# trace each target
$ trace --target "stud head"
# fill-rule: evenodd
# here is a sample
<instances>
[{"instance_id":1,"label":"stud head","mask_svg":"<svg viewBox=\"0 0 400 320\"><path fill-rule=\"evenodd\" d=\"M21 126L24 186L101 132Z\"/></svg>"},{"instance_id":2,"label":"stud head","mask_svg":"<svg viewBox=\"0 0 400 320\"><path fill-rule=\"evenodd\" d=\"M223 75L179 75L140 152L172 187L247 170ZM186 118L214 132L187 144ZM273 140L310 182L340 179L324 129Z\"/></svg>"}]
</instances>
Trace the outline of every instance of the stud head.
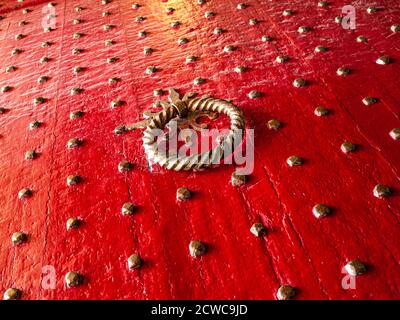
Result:
<instances>
[{"instance_id":1,"label":"stud head","mask_svg":"<svg viewBox=\"0 0 400 320\"><path fill-rule=\"evenodd\" d=\"M236 49L237 48L233 45L228 45L224 47L223 51L228 53L229 52L235 51Z\"/></svg>"},{"instance_id":2,"label":"stud head","mask_svg":"<svg viewBox=\"0 0 400 320\"><path fill-rule=\"evenodd\" d=\"M138 22L142 22L146 20L146 18L142 16L139 16L135 18L135 21Z\"/></svg>"},{"instance_id":3,"label":"stud head","mask_svg":"<svg viewBox=\"0 0 400 320\"><path fill-rule=\"evenodd\" d=\"M83 33L77 32L73 34L73 39L78 39L82 37L83 37Z\"/></svg>"},{"instance_id":4,"label":"stud head","mask_svg":"<svg viewBox=\"0 0 400 320\"><path fill-rule=\"evenodd\" d=\"M16 288L9 288L4 292L3 296L3 300L15 300L20 299L21 295L22 295L20 290Z\"/></svg>"},{"instance_id":5,"label":"stud head","mask_svg":"<svg viewBox=\"0 0 400 320\"><path fill-rule=\"evenodd\" d=\"M7 67L6 69L6 73L10 73L16 71L17 69L17 67L12 65L12 66Z\"/></svg>"},{"instance_id":6,"label":"stud head","mask_svg":"<svg viewBox=\"0 0 400 320\"><path fill-rule=\"evenodd\" d=\"M67 145L68 149L71 149L79 147L82 143L82 140L78 138L70 138L72 139L68 140Z\"/></svg>"},{"instance_id":7,"label":"stud head","mask_svg":"<svg viewBox=\"0 0 400 320\"><path fill-rule=\"evenodd\" d=\"M181 24L181 22L179 21L175 21L171 23L171 28L178 28Z\"/></svg>"},{"instance_id":8,"label":"stud head","mask_svg":"<svg viewBox=\"0 0 400 320\"><path fill-rule=\"evenodd\" d=\"M259 24L259 21L257 19L253 18L252 17L249 21L249 25L253 25L252 26Z\"/></svg>"},{"instance_id":9,"label":"stud head","mask_svg":"<svg viewBox=\"0 0 400 320\"><path fill-rule=\"evenodd\" d=\"M240 175L235 172L233 172L231 176L231 182L233 186L240 186L246 184L248 180L248 176L244 175Z\"/></svg>"},{"instance_id":10,"label":"stud head","mask_svg":"<svg viewBox=\"0 0 400 320\"><path fill-rule=\"evenodd\" d=\"M318 7L327 7L329 4L329 2L325 1L319 1L318 3Z\"/></svg>"},{"instance_id":11,"label":"stud head","mask_svg":"<svg viewBox=\"0 0 400 320\"><path fill-rule=\"evenodd\" d=\"M28 237L26 233L22 232L16 232L12 234L11 240L14 246L19 245L27 241Z\"/></svg>"},{"instance_id":12,"label":"stud head","mask_svg":"<svg viewBox=\"0 0 400 320\"><path fill-rule=\"evenodd\" d=\"M293 156L288 157L286 161L287 163L290 167L297 166L301 166L303 163L303 159L301 157L293 155Z\"/></svg>"},{"instance_id":13,"label":"stud head","mask_svg":"<svg viewBox=\"0 0 400 320\"><path fill-rule=\"evenodd\" d=\"M82 72L83 70L84 72L84 68L80 66L75 66L73 69L73 73L77 74Z\"/></svg>"},{"instance_id":14,"label":"stud head","mask_svg":"<svg viewBox=\"0 0 400 320\"><path fill-rule=\"evenodd\" d=\"M361 35L357 37L356 40L356 41L360 43L364 43L368 42L368 39L364 36Z\"/></svg>"},{"instance_id":15,"label":"stud head","mask_svg":"<svg viewBox=\"0 0 400 320\"><path fill-rule=\"evenodd\" d=\"M319 46L316 46L314 51L317 53L324 52L328 51L328 48L322 45L317 45Z\"/></svg>"},{"instance_id":16,"label":"stud head","mask_svg":"<svg viewBox=\"0 0 400 320\"><path fill-rule=\"evenodd\" d=\"M341 151L344 153L348 153L352 152L356 150L356 145L351 142L347 141L344 141L346 142L342 143L341 147Z\"/></svg>"},{"instance_id":17,"label":"stud head","mask_svg":"<svg viewBox=\"0 0 400 320\"><path fill-rule=\"evenodd\" d=\"M192 56L187 56L186 58L186 62L187 64L197 61L198 58L196 56L190 55Z\"/></svg>"},{"instance_id":18,"label":"stud head","mask_svg":"<svg viewBox=\"0 0 400 320\"><path fill-rule=\"evenodd\" d=\"M66 222L66 229L69 230L78 228L81 225L82 221L77 217L70 217Z\"/></svg>"},{"instance_id":19,"label":"stud head","mask_svg":"<svg viewBox=\"0 0 400 320\"><path fill-rule=\"evenodd\" d=\"M13 90L13 87L11 86L5 85L7 86L4 86L1 88L1 92L4 93L5 93L9 92Z\"/></svg>"},{"instance_id":20,"label":"stud head","mask_svg":"<svg viewBox=\"0 0 400 320\"><path fill-rule=\"evenodd\" d=\"M185 37L182 37L178 39L178 44L180 45L185 44L189 42L189 39Z\"/></svg>"},{"instance_id":21,"label":"stud head","mask_svg":"<svg viewBox=\"0 0 400 320\"><path fill-rule=\"evenodd\" d=\"M391 193L391 189L389 186L381 184L377 184L374 188L373 191L373 195L378 198L384 198L390 196L392 192Z\"/></svg>"},{"instance_id":22,"label":"stud head","mask_svg":"<svg viewBox=\"0 0 400 320\"><path fill-rule=\"evenodd\" d=\"M394 24L396 25L392 25L390 28L390 29L393 33L398 32L400 32L400 25L398 24Z\"/></svg>"},{"instance_id":23,"label":"stud head","mask_svg":"<svg viewBox=\"0 0 400 320\"><path fill-rule=\"evenodd\" d=\"M378 99L373 97L368 96L364 98L363 99L362 101L364 105L369 106L377 103L378 101Z\"/></svg>"},{"instance_id":24,"label":"stud head","mask_svg":"<svg viewBox=\"0 0 400 320\"><path fill-rule=\"evenodd\" d=\"M279 63L283 63L288 61L289 59L289 57L284 55L280 55L276 57L275 61Z\"/></svg>"},{"instance_id":25,"label":"stud head","mask_svg":"<svg viewBox=\"0 0 400 320\"><path fill-rule=\"evenodd\" d=\"M389 133L390 137L395 140L400 140L400 128L396 128L392 129Z\"/></svg>"},{"instance_id":26,"label":"stud head","mask_svg":"<svg viewBox=\"0 0 400 320\"><path fill-rule=\"evenodd\" d=\"M294 11L290 9L285 9L282 13L283 16L290 16L294 14Z\"/></svg>"},{"instance_id":27,"label":"stud head","mask_svg":"<svg viewBox=\"0 0 400 320\"><path fill-rule=\"evenodd\" d=\"M349 69L345 67L341 67L339 68L338 68L336 72L338 74L336 75L343 76L350 74L350 69Z\"/></svg>"},{"instance_id":28,"label":"stud head","mask_svg":"<svg viewBox=\"0 0 400 320\"><path fill-rule=\"evenodd\" d=\"M111 57L106 59L107 63L109 63L109 64L117 62L119 59L118 57Z\"/></svg>"},{"instance_id":29,"label":"stud head","mask_svg":"<svg viewBox=\"0 0 400 320\"><path fill-rule=\"evenodd\" d=\"M295 288L289 285L283 285L278 289L277 296L278 300L289 300L295 297L296 293L296 292Z\"/></svg>"},{"instance_id":30,"label":"stud head","mask_svg":"<svg viewBox=\"0 0 400 320\"><path fill-rule=\"evenodd\" d=\"M248 69L244 66L240 65L238 66L236 66L234 70L234 71L238 73L242 73L246 71Z\"/></svg>"},{"instance_id":31,"label":"stud head","mask_svg":"<svg viewBox=\"0 0 400 320\"><path fill-rule=\"evenodd\" d=\"M73 22L74 25L80 24L82 21L81 19L74 19Z\"/></svg>"},{"instance_id":32,"label":"stud head","mask_svg":"<svg viewBox=\"0 0 400 320\"><path fill-rule=\"evenodd\" d=\"M80 176L76 175L71 175L67 177L67 185L70 186L76 185L80 183L82 179L81 178Z\"/></svg>"},{"instance_id":33,"label":"stud head","mask_svg":"<svg viewBox=\"0 0 400 320\"><path fill-rule=\"evenodd\" d=\"M40 59L40 63L45 63L50 61L50 58L46 56L45 56Z\"/></svg>"},{"instance_id":34,"label":"stud head","mask_svg":"<svg viewBox=\"0 0 400 320\"><path fill-rule=\"evenodd\" d=\"M263 35L261 38L262 41L265 42L269 42L273 41L273 37L272 37L268 35Z\"/></svg>"},{"instance_id":35,"label":"stud head","mask_svg":"<svg viewBox=\"0 0 400 320\"><path fill-rule=\"evenodd\" d=\"M110 46L115 44L116 43L112 40L105 40L105 46Z\"/></svg>"},{"instance_id":36,"label":"stud head","mask_svg":"<svg viewBox=\"0 0 400 320\"><path fill-rule=\"evenodd\" d=\"M43 123L37 120L33 121L29 124L29 126L30 130L34 130L40 128L42 124Z\"/></svg>"},{"instance_id":37,"label":"stud head","mask_svg":"<svg viewBox=\"0 0 400 320\"><path fill-rule=\"evenodd\" d=\"M250 99L254 99L262 97L262 93L260 91L254 90L252 92L251 90L248 94L248 96Z\"/></svg>"},{"instance_id":38,"label":"stud head","mask_svg":"<svg viewBox=\"0 0 400 320\"><path fill-rule=\"evenodd\" d=\"M293 81L293 86L297 88L306 86L307 85L307 81L305 79L301 78L298 78Z\"/></svg>"},{"instance_id":39,"label":"stud head","mask_svg":"<svg viewBox=\"0 0 400 320\"><path fill-rule=\"evenodd\" d=\"M154 49L150 47L145 47L143 50L143 51L145 55L149 55L154 52Z\"/></svg>"},{"instance_id":40,"label":"stud head","mask_svg":"<svg viewBox=\"0 0 400 320\"><path fill-rule=\"evenodd\" d=\"M158 70L159 69L155 66L150 66L146 68L146 73L149 74L153 74L157 72Z\"/></svg>"},{"instance_id":41,"label":"stud head","mask_svg":"<svg viewBox=\"0 0 400 320\"><path fill-rule=\"evenodd\" d=\"M42 97L38 97L34 98L33 102L35 106L40 105L38 104L42 104L46 102L46 99Z\"/></svg>"},{"instance_id":42,"label":"stud head","mask_svg":"<svg viewBox=\"0 0 400 320\"><path fill-rule=\"evenodd\" d=\"M133 166L133 164L126 160L121 161L118 165L118 171L122 173L123 172L127 172L131 170L132 170Z\"/></svg>"},{"instance_id":43,"label":"stud head","mask_svg":"<svg viewBox=\"0 0 400 320\"><path fill-rule=\"evenodd\" d=\"M137 269L141 267L143 262L142 261L141 257L137 254L132 254L128 259L128 266L129 270Z\"/></svg>"},{"instance_id":44,"label":"stud head","mask_svg":"<svg viewBox=\"0 0 400 320\"><path fill-rule=\"evenodd\" d=\"M135 211L135 207L133 203L127 202L128 203L124 203L124 206L123 204L121 211L123 216L124 215L132 215Z\"/></svg>"},{"instance_id":45,"label":"stud head","mask_svg":"<svg viewBox=\"0 0 400 320\"><path fill-rule=\"evenodd\" d=\"M263 224L259 223L254 223L250 229L250 231L254 236L259 237L260 237L266 234L267 230L265 226Z\"/></svg>"},{"instance_id":46,"label":"stud head","mask_svg":"<svg viewBox=\"0 0 400 320\"><path fill-rule=\"evenodd\" d=\"M176 195L176 199L179 201L184 201L190 199L192 195L189 189L185 187L180 187L182 188L177 189Z\"/></svg>"},{"instance_id":47,"label":"stud head","mask_svg":"<svg viewBox=\"0 0 400 320\"><path fill-rule=\"evenodd\" d=\"M119 99L114 99L111 103L111 107L113 108L117 107L122 106L124 105L124 101L123 101Z\"/></svg>"},{"instance_id":48,"label":"stud head","mask_svg":"<svg viewBox=\"0 0 400 320\"><path fill-rule=\"evenodd\" d=\"M70 271L72 272L68 272L65 276L65 282L67 287L70 288L79 286L82 282L83 280L83 276L79 273L75 271Z\"/></svg>"},{"instance_id":49,"label":"stud head","mask_svg":"<svg viewBox=\"0 0 400 320\"><path fill-rule=\"evenodd\" d=\"M32 190L28 188L24 188L20 190L18 194L19 199L23 199L31 197L33 192L32 191Z\"/></svg>"},{"instance_id":50,"label":"stud head","mask_svg":"<svg viewBox=\"0 0 400 320\"><path fill-rule=\"evenodd\" d=\"M114 28L115 28L115 26L110 24L107 24L103 26L103 30L106 31L110 30Z\"/></svg>"},{"instance_id":51,"label":"stud head","mask_svg":"<svg viewBox=\"0 0 400 320\"><path fill-rule=\"evenodd\" d=\"M138 33L138 37L140 38L144 38L148 35L147 31L141 30L143 31L139 31Z\"/></svg>"},{"instance_id":52,"label":"stud head","mask_svg":"<svg viewBox=\"0 0 400 320\"><path fill-rule=\"evenodd\" d=\"M196 85L202 84L206 82L206 79L201 77L198 77L194 79L193 83Z\"/></svg>"},{"instance_id":53,"label":"stud head","mask_svg":"<svg viewBox=\"0 0 400 320\"><path fill-rule=\"evenodd\" d=\"M267 122L267 128L271 130L276 130L280 128L281 128L281 123L279 120L275 119L272 119Z\"/></svg>"},{"instance_id":54,"label":"stud head","mask_svg":"<svg viewBox=\"0 0 400 320\"><path fill-rule=\"evenodd\" d=\"M76 95L81 93L85 90L83 88L75 87L77 88L72 88L70 92L71 95Z\"/></svg>"},{"instance_id":55,"label":"stud head","mask_svg":"<svg viewBox=\"0 0 400 320\"><path fill-rule=\"evenodd\" d=\"M112 77L108 79L108 84L111 85L118 83L121 79L117 77Z\"/></svg>"},{"instance_id":56,"label":"stud head","mask_svg":"<svg viewBox=\"0 0 400 320\"><path fill-rule=\"evenodd\" d=\"M244 3L240 3L237 5L237 9L240 10L242 10L247 8L247 5Z\"/></svg>"},{"instance_id":57,"label":"stud head","mask_svg":"<svg viewBox=\"0 0 400 320\"><path fill-rule=\"evenodd\" d=\"M334 23L341 24L343 20L343 17L341 16L336 16L334 20L336 22Z\"/></svg>"},{"instance_id":58,"label":"stud head","mask_svg":"<svg viewBox=\"0 0 400 320\"><path fill-rule=\"evenodd\" d=\"M213 31L214 34L216 35L224 33L225 31L224 29L220 27L216 27Z\"/></svg>"},{"instance_id":59,"label":"stud head","mask_svg":"<svg viewBox=\"0 0 400 320\"><path fill-rule=\"evenodd\" d=\"M313 207L312 211L313 215L317 218L322 218L328 216L331 212L330 208L327 205L323 204L317 204Z\"/></svg>"},{"instance_id":60,"label":"stud head","mask_svg":"<svg viewBox=\"0 0 400 320\"><path fill-rule=\"evenodd\" d=\"M371 14L376 12L379 10L375 7L368 7L366 11L367 11L368 14Z\"/></svg>"},{"instance_id":61,"label":"stud head","mask_svg":"<svg viewBox=\"0 0 400 320\"><path fill-rule=\"evenodd\" d=\"M140 8L141 6L139 5L141 4L136 3L132 4L132 7L131 5L132 9L136 10Z\"/></svg>"},{"instance_id":62,"label":"stud head","mask_svg":"<svg viewBox=\"0 0 400 320\"><path fill-rule=\"evenodd\" d=\"M41 84L46 82L50 79L49 78L48 76L40 76L37 81L40 85Z\"/></svg>"},{"instance_id":63,"label":"stud head","mask_svg":"<svg viewBox=\"0 0 400 320\"><path fill-rule=\"evenodd\" d=\"M26 152L25 155L25 160L32 160L36 158L37 156L37 152L34 150L30 150Z\"/></svg>"},{"instance_id":64,"label":"stud head","mask_svg":"<svg viewBox=\"0 0 400 320\"><path fill-rule=\"evenodd\" d=\"M298 28L298 33L306 33L312 30L311 29L311 28L306 26L302 26Z\"/></svg>"},{"instance_id":65,"label":"stud head","mask_svg":"<svg viewBox=\"0 0 400 320\"><path fill-rule=\"evenodd\" d=\"M366 268L364 264L360 261L357 259L355 260L349 261L344 267L346 271L349 275L356 276L360 275L366 272Z\"/></svg>"},{"instance_id":66,"label":"stud head","mask_svg":"<svg viewBox=\"0 0 400 320\"><path fill-rule=\"evenodd\" d=\"M194 258L200 257L206 253L207 249L205 244L201 242L196 240L192 240L189 245L189 249L190 255Z\"/></svg>"},{"instance_id":67,"label":"stud head","mask_svg":"<svg viewBox=\"0 0 400 320\"><path fill-rule=\"evenodd\" d=\"M377 64L382 65L386 65L390 63L391 61L390 57L386 55L379 57L376 61Z\"/></svg>"},{"instance_id":68,"label":"stud head","mask_svg":"<svg viewBox=\"0 0 400 320\"><path fill-rule=\"evenodd\" d=\"M322 106L319 106L315 108L314 113L316 116L320 116L319 117L328 115L330 111L326 108Z\"/></svg>"},{"instance_id":69,"label":"stud head","mask_svg":"<svg viewBox=\"0 0 400 320\"><path fill-rule=\"evenodd\" d=\"M215 13L211 11L207 11L207 13L206 11L204 15L205 17L206 18L210 18L215 16Z\"/></svg>"}]
</instances>

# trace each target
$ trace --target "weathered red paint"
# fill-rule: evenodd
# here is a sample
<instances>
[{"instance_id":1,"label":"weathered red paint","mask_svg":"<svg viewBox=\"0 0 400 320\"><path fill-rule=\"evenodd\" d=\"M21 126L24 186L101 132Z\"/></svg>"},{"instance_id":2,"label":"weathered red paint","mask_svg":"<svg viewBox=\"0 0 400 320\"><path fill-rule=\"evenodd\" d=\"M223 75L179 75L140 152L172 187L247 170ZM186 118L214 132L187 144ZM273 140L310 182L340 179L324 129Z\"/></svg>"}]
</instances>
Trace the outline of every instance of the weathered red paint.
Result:
<instances>
[{"instance_id":1,"label":"weathered red paint","mask_svg":"<svg viewBox=\"0 0 400 320\"><path fill-rule=\"evenodd\" d=\"M46 34L40 24L43 17L42 8L48 1L26 1L22 3L7 1L0 9L1 69L13 64L19 68L14 73L1 73L0 86L10 85L16 88L0 96L0 103L11 110L0 116L0 290L15 286L23 291L22 299L275 299L279 284L291 284L298 289L297 299L400 299L400 228L399 191L400 153L399 142L391 139L388 132L399 125L399 61L400 35L390 32L390 26L399 22L400 8L397 0L379 1L380 11L367 15L366 8L377 3L357 1L357 28L353 31L344 30L333 21L347 1L334 1L326 8L317 7L317 1L247 1L248 9L236 10L237 1L207 1L203 6L191 1L143 1L138 11L130 8L134 1L114 0L105 6L96 0L56 0L57 28ZM117 137L112 131L117 125L134 123L153 102L153 89L170 87L230 99L244 111L248 128L255 128L255 170L247 185L237 188L230 185L231 166L197 172L171 172L155 166L149 171L142 147L140 130ZM356 257L367 264L369 272L357 278L355 290L344 290L341 286L343 265ZM54 266L57 274L56 289L48 290L41 287L42 268L46 265ZM189 257L188 244L194 238L209 244L209 252L199 260ZM80 271L85 277L84 285L67 290L62 277L69 271ZM312 215L312 206L323 202L335 209L332 216L319 220ZM386 199L376 199L371 192L378 182L394 188L394 194ZM192 200L180 203L175 200L176 189L184 185L195 193ZM22 230L29 234L29 242L14 248L10 239L13 232ZM127 258L139 252L145 263L140 270L128 271ZM269 230L266 236L257 239L248 230L254 222L263 222ZM290 168L286 164L286 157L296 154L306 159L303 166ZM67 231L64 223L72 216L79 216L84 222L78 229ZM134 202L139 210L132 216L121 216L121 207L126 202ZM118 163L125 158L134 163L134 170L124 174L117 172ZM84 180L79 186L67 187L66 179L69 174L80 174ZM357 144L357 150L349 155L340 152L340 145L347 140ZM85 140L80 148L68 150L65 143L74 136ZM272 118L279 119L285 125L277 131L268 130L265 123ZM328 117L316 117L312 111L321 104L332 111ZM33 196L21 202L16 195L24 187L33 188ZM392 57L393 63L382 67L374 62L383 53ZM24 152L34 148L41 154L32 161L24 161ZM380 102L367 108L361 101L366 96L378 97ZM293 88L292 81L304 77L310 84L303 88ZM351 68L351 75L338 77L335 70L342 66ZM146 75L145 70L150 64L162 68L155 76ZM81 119L69 120L69 113L78 109L86 112ZM43 126L31 132L27 124L36 119L43 121ZM251 100L246 96L253 89L265 93L262 98ZM49 99L45 104L34 107L32 101L37 95ZM127 103L112 110L109 102L119 97ZM278 54L286 54L291 59L282 65L274 61ZM221 49L228 44L237 45L237 51L225 54ZM207 83L194 87L192 80L199 76L207 78ZM298 34L297 28L304 25L314 28L308 34ZM200 56L192 66L184 63L187 55ZM238 65L246 65L249 70L239 75L232 70ZM313 53L316 45L325 45L330 49L325 53ZM260 40L265 33L276 38L271 44ZM113 75L122 79L111 87L106 81ZM70 90L79 86L85 90L82 94L71 96ZM283 9L292 9L297 12L291 17L282 17ZM184 35L191 42L179 47L177 40ZM213 34L214 27L222 27L227 31L219 36ZM146 39L137 39L140 29L150 33ZM78 64L86 69L75 76L72 70ZM45 54L53 59L43 65L38 61ZM119 62L107 65L106 58L118 56ZM145 45L156 50L146 57L143 53ZM367 36L368 43L356 43L358 35ZM51 79L43 84L36 83L41 74ZM115 39L115 46L104 47L105 39ZM40 47L45 39L55 43L49 48ZM11 50L18 47L24 51L19 55L11 56ZM177 30L169 26L174 20L183 23ZM103 31L103 24L114 24L116 29ZM206 10L217 14L209 20L204 17ZM72 39L73 32L85 33L81 39ZM81 55L72 55L73 48L85 49ZM22 41L13 39L19 32L27 35ZM144 23L135 22L136 16L146 16ZM177 9L170 16L166 12L167 6ZM261 22L254 26L248 24L254 17ZM79 17L84 21L74 26L72 20ZM22 8L29 8L33 11L23 16ZM85 9L79 13L74 10L78 4ZM22 19L29 23L25 26L17 26ZM106 9L112 15L101 17Z\"/></svg>"}]
</instances>

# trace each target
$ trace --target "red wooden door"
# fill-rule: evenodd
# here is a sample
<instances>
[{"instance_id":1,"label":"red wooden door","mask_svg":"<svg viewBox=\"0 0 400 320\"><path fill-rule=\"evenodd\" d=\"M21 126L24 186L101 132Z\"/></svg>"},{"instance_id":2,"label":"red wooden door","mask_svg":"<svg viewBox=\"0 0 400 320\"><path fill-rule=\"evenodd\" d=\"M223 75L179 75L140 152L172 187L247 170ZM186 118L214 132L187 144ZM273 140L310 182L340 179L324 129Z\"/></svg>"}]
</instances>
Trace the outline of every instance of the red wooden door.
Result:
<instances>
[{"instance_id":1,"label":"red wooden door","mask_svg":"<svg viewBox=\"0 0 400 320\"><path fill-rule=\"evenodd\" d=\"M400 34L394 26L400 24L400 8L398 0L357 1L355 5L356 29L345 30L335 19L348 1L332 0L327 6L317 1L245 1L247 6L238 9L238 1L205 1L201 4L194 0L140 1L137 9L132 0L113 0L104 4L99 0L56 0L54 8L48 7L48 1L28 0L21 2L3 0L0 9L0 86L6 91L0 94L0 196L0 289L18 288L23 299L274 299L281 284L296 287L296 299L400 299L400 198L399 194L400 150L395 128L399 128L400 75ZM153 91L173 87L183 93L191 91L231 101L243 110L247 127L255 130L255 167L246 184L237 188L230 183L233 166L226 165L201 171L175 172L147 164L142 145L142 129L116 135L113 128L138 121L156 98ZM366 266L366 272L350 280L342 267L356 258ZM208 249L204 256L192 259L187 248L191 239L204 242ZM82 275L83 282L73 289L66 286L63 276L72 270ZM327 204L331 212L326 218L316 218L312 211L315 204ZM129 271L127 258L138 253L144 262L141 268ZM390 186L390 196L376 198L372 191L377 184ZM188 187L194 197L182 202L176 200L176 189ZM255 223L261 223L268 229L264 236L256 237L248 230ZM28 236L20 245L12 245L11 236L20 230ZM137 207L133 215L121 215L121 208L128 201ZM125 159L134 165L131 171L120 173L117 165ZM286 161L291 155L301 156L303 165L290 167ZM66 223L71 216L80 218L80 226L67 230ZM80 184L68 186L66 178L71 175L81 176ZM278 119L282 125L276 130L268 129L267 121ZM77 137L82 143L76 148L67 148L67 141ZM353 143L356 148L347 153L340 149L345 141ZM317 116L314 112L321 105L330 111L326 116ZM17 193L27 187L33 194L21 200ZM390 63L382 65L375 63L380 56L390 56ZM43 22L56 21L55 29L44 31ZM26 161L24 153L34 149L38 156ZM376 98L376 103L367 106L362 102L365 97ZM304 87L294 87L294 81L301 78L307 81ZM153 76L145 73L148 66L158 67ZM263 94L253 100L247 95L254 90ZM83 111L79 118L70 117L73 111ZM191 55L198 57L192 64L185 61ZM193 84L197 77L205 78L205 83ZM36 120L42 125L30 129L29 125ZM343 284L354 280L355 287L347 288ZM316 46L325 46L327 51L315 52ZM185 45L177 43L183 36L189 40ZM119 106L110 106L115 99L124 102ZM236 47L231 53L223 48L229 45ZM145 47L155 49L150 54L143 53ZM348 152L352 145L342 147Z\"/></svg>"}]
</instances>

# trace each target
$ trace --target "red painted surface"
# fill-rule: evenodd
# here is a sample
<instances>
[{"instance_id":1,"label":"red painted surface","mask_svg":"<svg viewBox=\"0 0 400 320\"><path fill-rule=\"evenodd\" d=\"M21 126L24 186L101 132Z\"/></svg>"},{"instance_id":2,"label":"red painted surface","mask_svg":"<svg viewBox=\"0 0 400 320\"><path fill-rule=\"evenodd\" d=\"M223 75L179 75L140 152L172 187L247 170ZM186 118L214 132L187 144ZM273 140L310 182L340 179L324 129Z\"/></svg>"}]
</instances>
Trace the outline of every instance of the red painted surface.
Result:
<instances>
[{"instance_id":1,"label":"red painted surface","mask_svg":"<svg viewBox=\"0 0 400 320\"><path fill-rule=\"evenodd\" d=\"M0 21L0 86L9 85L15 87L11 92L0 94L0 104L10 109L0 117L0 290L15 286L22 290L22 299L275 299L280 284L291 284L298 289L297 299L400 299L400 198L399 194L400 154L399 141L392 140L388 132L399 125L400 34L391 33L390 26L400 22L400 8L398 0L356 1L357 27L354 31L345 30L333 21L347 1L334 1L326 8L317 7L317 1L246 1L249 8L236 10L237 1L208 1L203 6L194 1L144 1L138 10L131 10L132 0L114 0L105 6L96 0L56 0L57 29L45 34L40 24L43 17L42 8L48 1L26 1L22 3L7 1L0 10L4 19ZM231 100L244 111L248 128L255 128L255 169L247 185L237 188L230 185L232 165L199 172L170 172L155 165L150 172L142 148L140 130L117 137L112 131L116 126L136 122L154 100L153 90L170 87ZM341 285L343 265L356 257L368 265L368 272L356 279L356 289L344 290ZM42 268L46 265L54 266L57 274L56 289L48 290L41 288ZM199 260L189 257L188 244L193 238L203 241L209 245L209 252ZM85 284L73 289L65 288L64 274L73 269L85 275ZM316 203L326 203L334 208L333 216L317 220L310 211ZM371 191L378 182L393 187L394 194L386 199L376 199ZM126 260L133 253L140 253L144 261L143 269L129 272ZM194 198L181 204L175 201L176 188L186 186L194 192ZM13 232L22 230L30 235L27 243L14 248L10 238ZM248 230L254 222L261 222L269 229L266 236L257 239ZM130 217L120 215L121 206L129 200L138 206L138 212ZM65 223L70 216L79 216L85 222L79 229L66 231ZM289 168L285 158L294 154L305 158L304 166ZM118 172L117 165L124 158L134 163L134 170L124 174ZM81 185L66 187L66 176L79 173L83 178ZM266 129L266 122L272 118L279 119L285 125L277 132ZM340 145L347 140L357 144L357 151L347 155L341 152ZM85 142L79 149L67 150L66 143L72 137L82 138ZM24 187L32 188L34 196L21 202L16 195ZM328 117L316 117L312 111L321 104L332 111ZM307 87L294 89L292 82L298 76L310 81ZM392 64L383 66L374 63L383 53L392 57ZM34 148L41 154L32 161L24 161L24 152ZM380 103L367 107L360 101L366 96L378 97ZM346 77L336 76L336 69L345 65L353 71ZM81 119L69 120L69 113L78 109L86 112ZM253 89L265 93L262 98L252 100L246 96ZM146 75L145 69L153 64L161 69L155 76ZM32 132L27 125L36 118L44 125ZM184 64L187 55L196 55L200 59L191 66ZM289 55L290 61L283 64L274 62L278 54ZM127 102L114 110L109 104L116 97ZM38 95L47 98L47 103L35 107L32 102ZM225 54L221 49L228 44L237 45L237 51ZM236 65L247 65L248 71L237 75L233 70ZM310 33L299 34L296 29L303 25L314 28ZM366 14L366 7L378 4L382 11ZM325 45L330 49L325 53L314 53L315 45ZM208 79L203 85L193 86L193 79L200 76ZM260 40L265 33L276 38L271 44ZM111 87L106 81L113 75L122 79ZM292 9L297 12L291 17L282 17L283 9ZM72 96L69 90L78 86L84 89L83 93ZM213 34L214 27L223 27L227 32L218 36ZM179 47L177 40L184 35L191 42ZM37 84L39 75L50 76L48 83ZM14 73L3 73L9 64L19 67ZM150 32L146 39L137 39L140 29ZM154 47L154 54L143 55L144 46ZM179 29L171 29L170 23L177 20L183 23ZM85 71L75 76L72 69L79 64ZM24 51L19 56L9 55L16 46ZM367 36L368 43L356 43L358 35ZM204 17L205 11L213 11L217 15L209 20ZM115 46L104 47L105 39L115 39ZM54 42L50 48L40 47L44 39ZM38 60L47 54L52 60L42 65ZM104 32L103 24L114 24L116 28ZM85 49L81 55L71 55L74 48ZM73 32L85 33L81 39L72 39ZM257 26L248 25L251 18L261 20ZM120 60L108 65L106 59L115 56ZM172 16L165 13L168 6L176 9ZM144 23L135 22L136 16L146 16ZM18 41L13 37L21 32L27 36ZM79 17L83 23L74 26L72 20ZM22 8L31 8L32 12L22 15ZM74 10L78 4L85 9L79 13ZM101 17L106 9L112 15ZM29 24L17 26L22 19Z\"/></svg>"}]
</instances>

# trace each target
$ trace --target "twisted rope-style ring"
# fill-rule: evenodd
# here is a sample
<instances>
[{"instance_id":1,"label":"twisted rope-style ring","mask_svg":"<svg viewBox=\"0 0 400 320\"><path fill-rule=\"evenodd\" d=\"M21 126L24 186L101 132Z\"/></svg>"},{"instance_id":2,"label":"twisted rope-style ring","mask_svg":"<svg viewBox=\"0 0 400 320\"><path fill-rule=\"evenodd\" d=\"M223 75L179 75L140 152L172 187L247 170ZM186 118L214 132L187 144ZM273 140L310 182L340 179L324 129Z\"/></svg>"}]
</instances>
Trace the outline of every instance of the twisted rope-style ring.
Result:
<instances>
[{"instance_id":1,"label":"twisted rope-style ring","mask_svg":"<svg viewBox=\"0 0 400 320\"><path fill-rule=\"evenodd\" d=\"M168 169L177 171L184 170L198 169L212 166L214 164L219 163L222 158L227 155L227 150L233 152L238 145L242 142L243 134L245 123L244 117L240 109L228 101L209 97L195 98L186 101L187 112L198 111L209 111L227 115L230 119L230 128L229 132L224 138L219 140L218 146L205 152L187 156L169 155L159 151L157 141L157 137L154 133L154 129L159 129L163 130L170 121L179 115L178 110L174 105L168 107L153 118L146 128L143 135L143 146L147 157L149 161L156 163Z\"/></svg>"}]
</instances>

